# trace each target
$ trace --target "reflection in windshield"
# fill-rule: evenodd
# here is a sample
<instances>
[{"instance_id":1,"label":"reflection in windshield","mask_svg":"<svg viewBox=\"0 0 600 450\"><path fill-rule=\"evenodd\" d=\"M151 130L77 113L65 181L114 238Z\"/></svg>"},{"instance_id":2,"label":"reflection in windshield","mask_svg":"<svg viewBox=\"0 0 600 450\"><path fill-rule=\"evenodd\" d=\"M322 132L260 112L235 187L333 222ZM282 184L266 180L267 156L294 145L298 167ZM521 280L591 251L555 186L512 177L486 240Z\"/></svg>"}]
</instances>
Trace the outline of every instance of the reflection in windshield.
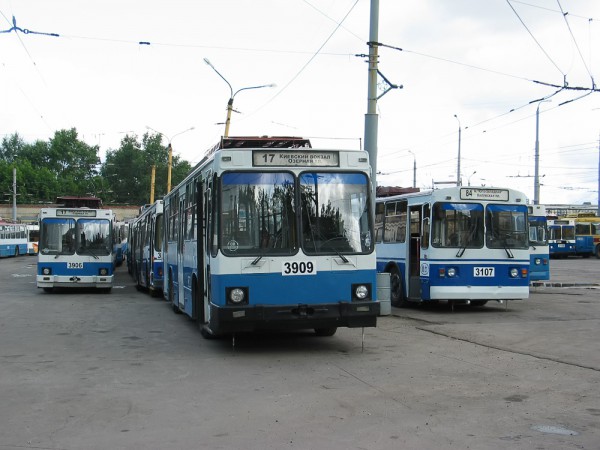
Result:
<instances>
[{"instance_id":1,"label":"reflection in windshield","mask_svg":"<svg viewBox=\"0 0 600 450\"><path fill-rule=\"evenodd\" d=\"M41 231L42 241L40 245L41 254L70 255L75 254L96 256L101 255L110 255L112 246L111 244L110 223L108 220L100 219L80 219L76 220L71 218L50 218L42 220Z\"/></svg>"},{"instance_id":2,"label":"reflection in windshield","mask_svg":"<svg viewBox=\"0 0 600 450\"><path fill-rule=\"evenodd\" d=\"M486 244L488 248L502 248L506 249L517 248L528 248L527 217L527 207L523 205L499 205L491 204L486 207Z\"/></svg>"},{"instance_id":3,"label":"reflection in windshield","mask_svg":"<svg viewBox=\"0 0 600 450\"><path fill-rule=\"evenodd\" d=\"M439 248L479 248L483 247L484 224L483 223L483 206L480 204L452 203L440 202L433 205L433 219L432 246Z\"/></svg>"},{"instance_id":4,"label":"reflection in windshield","mask_svg":"<svg viewBox=\"0 0 600 450\"><path fill-rule=\"evenodd\" d=\"M222 178L221 199L221 247L225 255L294 254L297 248L294 196L294 181L293 174L285 172L261 173L225 173Z\"/></svg>"},{"instance_id":5,"label":"reflection in windshield","mask_svg":"<svg viewBox=\"0 0 600 450\"><path fill-rule=\"evenodd\" d=\"M372 242L369 224L368 191L367 177L363 174L351 173L305 173L300 176L300 182L302 230L302 245L306 254L351 253L363 253L372 251Z\"/></svg>"},{"instance_id":6,"label":"reflection in windshield","mask_svg":"<svg viewBox=\"0 0 600 450\"><path fill-rule=\"evenodd\" d=\"M294 174L287 172L231 172L223 174L221 182L220 246L224 254L229 256L246 255L291 255L297 253L300 242L307 254L369 253L373 250L370 229L368 201L368 178L362 173L302 173L299 178L300 211L298 212L298 201ZM300 215L300 229L298 221Z\"/></svg>"}]
</instances>

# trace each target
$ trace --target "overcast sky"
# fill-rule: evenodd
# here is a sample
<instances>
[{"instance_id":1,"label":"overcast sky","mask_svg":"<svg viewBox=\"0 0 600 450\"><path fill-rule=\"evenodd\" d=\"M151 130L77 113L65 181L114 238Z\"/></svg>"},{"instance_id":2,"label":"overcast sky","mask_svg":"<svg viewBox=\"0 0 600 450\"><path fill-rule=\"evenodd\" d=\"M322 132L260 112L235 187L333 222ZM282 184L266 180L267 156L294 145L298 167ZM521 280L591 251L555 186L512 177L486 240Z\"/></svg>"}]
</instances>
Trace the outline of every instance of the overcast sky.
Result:
<instances>
[{"instance_id":1,"label":"overcast sky","mask_svg":"<svg viewBox=\"0 0 600 450\"><path fill-rule=\"evenodd\" d=\"M171 138L175 153L194 164L223 133L229 87L204 61L206 57L234 89L275 83L276 87L240 91L235 98L230 135L293 135L311 138L314 147L359 148L364 138L364 117L367 107L367 65L362 55L368 53L370 0L85 0L0 0L0 30L12 30L0 35L0 138L17 132L28 142L51 138L56 130L76 127L82 140L101 148L101 155L117 147L126 133L142 136L150 127ZM422 0L416 1L380 0L379 35L380 71L391 83L404 86L386 93L379 101L378 185L412 186L414 160L417 165L416 186L427 189L435 183L457 180L458 128L461 127L461 172L463 184L516 187L533 199L536 110L539 104L539 131L541 203L597 203L600 123L600 92L591 92L594 79L600 90L600 0ZM549 102L534 102L548 97Z\"/></svg>"}]
</instances>

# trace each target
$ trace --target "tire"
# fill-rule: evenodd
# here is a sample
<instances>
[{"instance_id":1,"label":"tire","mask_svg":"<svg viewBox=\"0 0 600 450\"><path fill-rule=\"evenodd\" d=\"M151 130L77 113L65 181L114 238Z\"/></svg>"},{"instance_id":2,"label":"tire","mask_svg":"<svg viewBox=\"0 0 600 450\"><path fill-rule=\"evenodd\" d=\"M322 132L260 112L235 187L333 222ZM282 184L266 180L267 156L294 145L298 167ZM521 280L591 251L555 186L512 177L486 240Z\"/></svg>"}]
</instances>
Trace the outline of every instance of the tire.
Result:
<instances>
[{"instance_id":1,"label":"tire","mask_svg":"<svg viewBox=\"0 0 600 450\"><path fill-rule=\"evenodd\" d=\"M402 279L399 271L395 266L389 271L390 275L390 302L392 306L397 307L407 307L409 304L404 295Z\"/></svg>"},{"instance_id":2,"label":"tire","mask_svg":"<svg viewBox=\"0 0 600 450\"><path fill-rule=\"evenodd\" d=\"M337 329L337 327L330 327L326 328L315 328L314 330L316 335L320 337L328 337L332 336L336 333Z\"/></svg>"},{"instance_id":3,"label":"tire","mask_svg":"<svg viewBox=\"0 0 600 450\"><path fill-rule=\"evenodd\" d=\"M178 305L175 304L173 300L174 300L173 289L172 277L173 276L169 277L169 292L168 296L171 307L174 313L179 314L181 314L181 312L178 306Z\"/></svg>"},{"instance_id":4,"label":"tire","mask_svg":"<svg viewBox=\"0 0 600 450\"><path fill-rule=\"evenodd\" d=\"M15 252L14 256L16 257L20 255L20 251L18 246L15 247Z\"/></svg>"},{"instance_id":5,"label":"tire","mask_svg":"<svg viewBox=\"0 0 600 450\"><path fill-rule=\"evenodd\" d=\"M595 254L596 258L600 259L600 244L596 246L595 250Z\"/></svg>"},{"instance_id":6,"label":"tire","mask_svg":"<svg viewBox=\"0 0 600 450\"><path fill-rule=\"evenodd\" d=\"M486 300L478 300L474 301L471 301L470 305L478 307L483 306L489 302Z\"/></svg>"},{"instance_id":7,"label":"tire","mask_svg":"<svg viewBox=\"0 0 600 450\"><path fill-rule=\"evenodd\" d=\"M45 287L43 288L44 292L48 293L52 293L53 292L53 288L51 287Z\"/></svg>"}]
</instances>

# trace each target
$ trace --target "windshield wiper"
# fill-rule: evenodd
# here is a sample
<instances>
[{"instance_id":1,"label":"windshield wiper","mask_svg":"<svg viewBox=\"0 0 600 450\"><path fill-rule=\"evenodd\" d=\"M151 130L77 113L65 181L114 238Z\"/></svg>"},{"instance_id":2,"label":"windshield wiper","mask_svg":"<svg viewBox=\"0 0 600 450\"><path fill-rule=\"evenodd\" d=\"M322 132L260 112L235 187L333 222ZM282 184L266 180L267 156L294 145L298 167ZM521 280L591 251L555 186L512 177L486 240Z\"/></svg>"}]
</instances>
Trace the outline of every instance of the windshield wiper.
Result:
<instances>
[{"instance_id":1,"label":"windshield wiper","mask_svg":"<svg viewBox=\"0 0 600 450\"><path fill-rule=\"evenodd\" d=\"M90 254L96 259L100 259L99 258L93 251L91 247L87 247L89 248L81 248L80 251L77 252L80 254L85 254L81 252L84 251L84 250Z\"/></svg>"}]
</instances>

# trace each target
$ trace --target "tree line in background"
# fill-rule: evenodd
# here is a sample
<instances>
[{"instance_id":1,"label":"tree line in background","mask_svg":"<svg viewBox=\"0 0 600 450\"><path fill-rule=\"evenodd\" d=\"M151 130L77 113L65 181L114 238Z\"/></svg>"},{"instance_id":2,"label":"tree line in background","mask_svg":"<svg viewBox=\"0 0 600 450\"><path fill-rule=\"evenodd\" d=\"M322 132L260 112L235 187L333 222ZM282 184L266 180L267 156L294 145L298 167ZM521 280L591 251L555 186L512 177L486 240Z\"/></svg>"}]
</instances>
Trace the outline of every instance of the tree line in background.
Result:
<instances>
[{"instance_id":1,"label":"tree line in background","mask_svg":"<svg viewBox=\"0 0 600 450\"><path fill-rule=\"evenodd\" d=\"M126 135L121 141L119 149L108 149L104 163L100 161L98 146L91 146L79 139L76 129L56 131L53 138L48 141L25 142L17 133L3 138L0 148L0 193L4 202L12 203L13 183L13 168L16 168L17 204L54 203L57 197L70 195L81 196L95 196L101 198L104 204L127 205L142 205L148 203L150 198L152 165L156 167L155 174L155 199L163 198L167 190L168 152L160 134L145 133L140 141L136 135ZM171 186L176 186L191 170L190 163L173 154Z\"/></svg>"}]
</instances>

